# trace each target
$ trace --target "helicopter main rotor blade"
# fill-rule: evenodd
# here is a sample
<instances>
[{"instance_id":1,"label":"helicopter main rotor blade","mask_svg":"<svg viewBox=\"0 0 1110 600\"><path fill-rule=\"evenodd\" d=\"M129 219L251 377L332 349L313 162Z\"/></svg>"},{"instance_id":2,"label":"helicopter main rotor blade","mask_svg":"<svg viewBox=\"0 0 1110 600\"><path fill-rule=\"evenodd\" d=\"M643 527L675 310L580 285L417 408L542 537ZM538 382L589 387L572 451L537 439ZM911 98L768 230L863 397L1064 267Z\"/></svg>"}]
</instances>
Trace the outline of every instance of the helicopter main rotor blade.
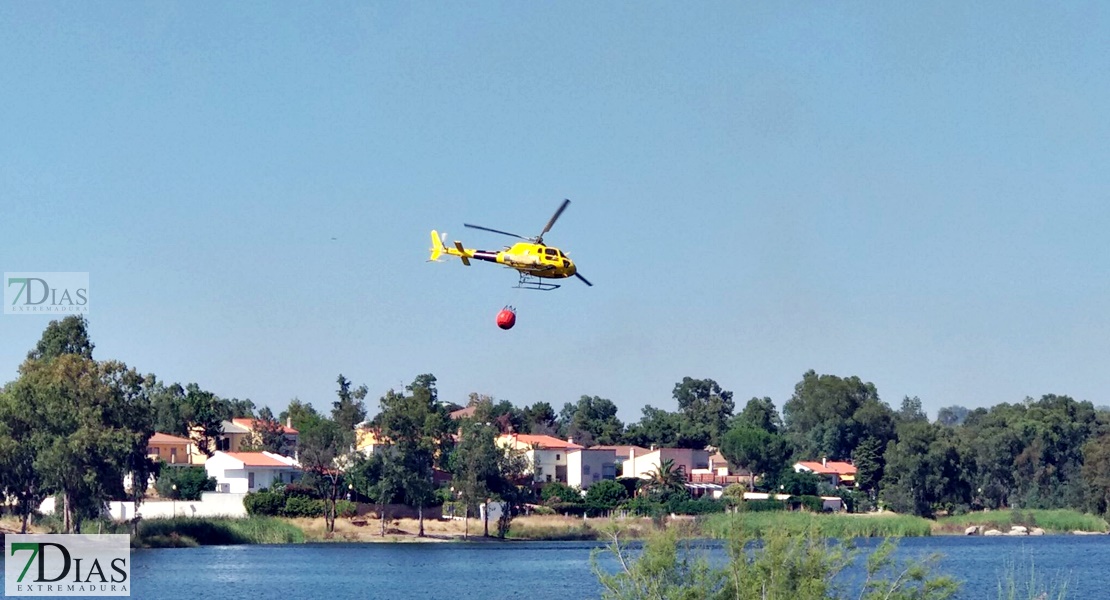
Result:
<instances>
[{"instance_id":1,"label":"helicopter main rotor blade","mask_svg":"<svg viewBox=\"0 0 1110 600\"><path fill-rule=\"evenodd\" d=\"M557 220L570 203L569 199L565 199L556 211L537 238L538 242L542 242L543 235L550 231Z\"/></svg>"},{"instance_id":2,"label":"helicopter main rotor blade","mask_svg":"<svg viewBox=\"0 0 1110 600\"><path fill-rule=\"evenodd\" d=\"M482 226L470 224L464 224L465 227L477 229L487 231L521 239L527 241L531 241L531 238L528 238L512 233L498 230Z\"/></svg>"},{"instance_id":3,"label":"helicopter main rotor blade","mask_svg":"<svg viewBox=\"0 0 1110 600\"><path fill-rule=\"evenodd\" d=\"M575 276L581 280L587 285L592 287L592 283L580 274L576 272Z\"/></svg>"}]
</instances>

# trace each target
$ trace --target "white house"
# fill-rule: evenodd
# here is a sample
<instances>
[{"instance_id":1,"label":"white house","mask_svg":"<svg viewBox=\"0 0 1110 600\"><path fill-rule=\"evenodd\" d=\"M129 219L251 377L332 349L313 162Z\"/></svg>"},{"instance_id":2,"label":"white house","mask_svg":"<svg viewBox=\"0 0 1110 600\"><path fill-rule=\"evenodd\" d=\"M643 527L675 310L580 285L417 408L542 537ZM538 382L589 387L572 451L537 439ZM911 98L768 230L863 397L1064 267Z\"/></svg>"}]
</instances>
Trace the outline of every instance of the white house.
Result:
<instances>
[{"instance_id":1,"label":"white house","mask_svg":"<svg viewBox=\"0 0 1110 600\"><path fill-rule=\"evenodd\" d=\"M497 443L502 446L522 451L527 456L535 483L563 482L569 483L568 466L568 453L584 448L568 440L562 440L548 435L526 434L503 434L497 438Z\"/></svg>"},{"instance_id":2,"label":"white house","mask_svg":"<svg viewBox=\"0 0 1110 600\"><path fill-rule=\"evenodd\" d=\"M566 453L567 465L567 478L566 483L572 487L576 486L583 491L588 489L591 485L603 480L614 480L616 476L616 451L612 449L580 448L582 449L568 449Z\"/></svg>"},{"instance_id":3,"label":"white house","mask_svg":"<svg viewBox=\"0 0 1110 600\"><path fill-rule=\"evenodd\" d=\"M217 492L232 493L247 493L270 487L277 482L290 483L299 478L301 473L299 465L295 459L268 452L228 452L218 451L203 464L207 474L217 480Z\"/></svg>"}]
</instances>

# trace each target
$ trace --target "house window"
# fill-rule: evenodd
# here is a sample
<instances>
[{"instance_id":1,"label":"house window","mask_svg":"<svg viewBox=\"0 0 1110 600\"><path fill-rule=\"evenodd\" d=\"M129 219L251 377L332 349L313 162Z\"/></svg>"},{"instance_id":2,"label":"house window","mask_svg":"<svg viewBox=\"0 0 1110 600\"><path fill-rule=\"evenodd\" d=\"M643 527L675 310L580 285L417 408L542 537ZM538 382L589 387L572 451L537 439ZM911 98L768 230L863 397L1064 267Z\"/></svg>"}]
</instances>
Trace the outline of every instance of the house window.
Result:
<instances>
[{"instance_id":1,"label":"house window","mask_svg":"<svg viewBox=\"0 0 1110 600\"><path fill-rule=\"evenodd\" d=\"M558 454L555 455L555 460L560 460L560 455Z\"/></svg>"},{"instance_id":2,"label":"house window","mask_svg":"<svg viewBox=\"0 0 1110 600\"><path fill-rule=\"evenodd\" d=\"M591 473L590 466L588 465L583 465L582 468L582 472L584 475L588 475Z\"/></svg>"},{"instance_id":3,"label":"house window","mask_svg":"<svg viewBox=\"0 0 1110 600\"><path fill-rule=\"evenodd\" d=\"M248 472L248 489L254 489L255 487L255 473L253 472Z\"/></svg>"},{"instance_id":4,"label":"house window","mask_svg":"<svg viewBox=\"0 0 1110 600\"><path fill-rule=\"evenodd\" d=\"M170 453L170 462L172 463L176 463L177 461L177 449L175 448L171 448Z\"/></svg>"},{"instance_id":5,"label":"house window","mask_svg":"<svg viewBox=\"0 0 1110 600\"><path fill-rule=\"evenodd\" d=\"M543 474L543 470L542 467L537 467L536 470L536 475L541 475Z\"/></svg>"},{"instance_id":6,"label":"house window","mask_svg":"<svg viewBox=\"0 0 1110 600\"><path fill-rule=\"evenodd\" d=\"M549 473L547 476L546 474L546 482L552 482L552 477Z\"/></svg>"},{"instance_id":7,"label":"house window","mask_svg":"<svg viewBox=\"0 0 1110 600\"><path fill-rule=\"evenodd\" d=\"M600 480L600 474L594 473L592 476L594 482L596 482Z\"/></svg>"},{"instance_id":8,"label":"house window","mask_svg":"<svg viewBox=\"0 0 1110 600\"><path fill-rule=\"evenodd\" d=\"M158 447L151 447L149 454L151 454L160 455L160 451Z\"/></svg>"}]
</instances>

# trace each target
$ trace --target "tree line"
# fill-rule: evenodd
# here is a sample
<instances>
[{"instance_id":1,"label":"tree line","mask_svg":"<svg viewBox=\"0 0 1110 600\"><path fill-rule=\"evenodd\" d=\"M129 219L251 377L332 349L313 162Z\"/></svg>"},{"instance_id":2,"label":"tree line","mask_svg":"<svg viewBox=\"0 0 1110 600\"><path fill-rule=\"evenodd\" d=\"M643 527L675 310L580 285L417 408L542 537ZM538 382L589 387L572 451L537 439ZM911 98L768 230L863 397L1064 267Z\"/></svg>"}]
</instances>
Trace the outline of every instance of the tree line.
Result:
<instances>
[{"instance_id":1,"label":"tree line","mask_svg":"<svg viewBox=\"0 0 1110 600\"><path fill-rule=\"evenodd\" d=\"M731 393L712 379L683 378L672 388L673 411L646 405L638 422L624 424L611 400L587 394L557 410L545 401L522 406L476 393L466 399L474 414L456 421L449 414L465 406L439 399L434 374L421 374L402 390L388 390L379 400L380 410L368 420L368 388L338 375L335 398L327 414L296 398L279 415L248 400L224 399L196 384L167 383L113 360L95 361L85 318L75 316L50 323L13 380L0 389L0 487L24 522L46 496L57 495L66 532L78 529L82 518L96 518L105 499L144 500L148 480L160 467L146 456L147 443L154 430L182 436L199 433L199 450L211 456L222 421L236 417L254 418L254 449L292 453L281 425L288 422L299 431L298 454L308 485L325 501L328 529L334 526L336 500L351 495L380 504L405 503L419 511L451 499L470 509L497 499L516 505L534 499L523 456L496 444L496 436L506 432L549 434L587 445L625 445L719 449L733 466L750 473L749 487L771 491L800 485L791 468L795 461L828 459L854 462L858 487L850 502L861 509L878 503L894 511L925 516L989 508L1073 508L1105 515L1110 505L1110 410L1065 396L1051 394L986 408L945 407L930 421L917 397L904 397L896 410L881 399L875 385L860 378L806 372L780 410L770 397L752 398L738 411ZM389 444L389 450L368 456L356 451L356 427L361 423ZM121 483L128 474L133 485L126 491Z\"/></svg>"}]
</instances>

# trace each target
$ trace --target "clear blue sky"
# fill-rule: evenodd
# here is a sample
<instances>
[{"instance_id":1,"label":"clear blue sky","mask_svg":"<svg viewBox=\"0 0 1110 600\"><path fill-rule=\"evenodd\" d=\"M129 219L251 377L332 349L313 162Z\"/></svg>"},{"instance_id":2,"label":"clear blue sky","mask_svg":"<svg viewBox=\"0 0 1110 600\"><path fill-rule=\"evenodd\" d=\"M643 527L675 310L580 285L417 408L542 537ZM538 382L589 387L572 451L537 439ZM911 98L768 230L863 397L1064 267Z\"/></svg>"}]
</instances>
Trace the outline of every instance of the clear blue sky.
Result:
<instances>
[{"instance_id":1,"label":"clear blue sky","mask_svg":"<svg viewBox=\"0 0 1110 600\"><path fill-rule=\"evenodd\" d=\"M889 404L916 394L931 414L944 405L984 406L1053 392L1110 405L1110 197L1110 9L1103 3L735 3L589 2L519 3L285 2L31 3L0 3L0 271L89 271L92 331L97 356L279 410L294 396L328 410L338 372L370 387L372 413L382 392L427 371L438 376L442 398L459 402L474 391L524 404L544 400L558 407L585 394L611 398L631 422L645 403L674 410L671 389L683 376L715 378L743 404L751 396L771 396L780 408L807 369L873 381ZM511 239L462 228L464 221L534 236L564 197L573 202L545 241L570 253L594 288L573 280L549 294L514 290L514 273L490 264L424 263L433 227L474 247L495 249ZM0 316L0 381L10 380L47 323L46 317ZM505 303L518 306L518 325L507 333L496 328L493 317Z\"/></svg>"}]
</instances>

